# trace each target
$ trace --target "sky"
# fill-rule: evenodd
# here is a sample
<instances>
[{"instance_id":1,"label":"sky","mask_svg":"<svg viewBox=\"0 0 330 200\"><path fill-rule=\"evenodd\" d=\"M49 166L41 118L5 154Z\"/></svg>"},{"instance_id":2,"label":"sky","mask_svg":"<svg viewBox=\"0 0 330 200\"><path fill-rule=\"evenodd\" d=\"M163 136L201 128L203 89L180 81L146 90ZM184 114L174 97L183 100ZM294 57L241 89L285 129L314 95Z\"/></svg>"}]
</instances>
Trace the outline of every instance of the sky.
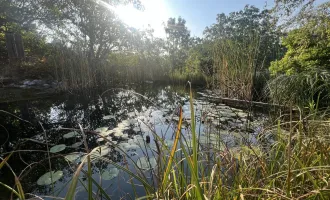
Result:
<instances>
[{"instance_id":1,"label":"sky","mask_svg":"<svg viewBox=\"0 0 330 200\"><path fill-rule=\"evenodd\" d=\"M190 31L192 36L197 36L201 37L206 26L209 26L216 22L216 18L217 14L224 13L226 14L243 9L246 4L253 5L261 9L265 7L272 8L274 0L248 0L250 1L242 0L141 0L145 8L145 11L139 11L132 7L132 5L115 7L115 11L122 20L127 24L138 29L142 29L147 28L149 24L154 30L154 35L158 37L165 37L164 25L169 17L183 17L187 22L187 26Z\"/></svg>"},{"instance_id":2,"label":"sky","mask_svg":"<svg viewBox=\"0 0 330 200\"><path fill-rule=\"evenodd\" d=\"M267 5L269 9L269 5L273 5L273 0L252 0L248 1L244 0L167 0L167 4L169 5L171 11L174 16L181 16L186 19L188 28L191 30L191 35L196 36L202 36L203 31L207 25L209 26L216 22L216 18L217 14L223 13L227 14L231 12L238 11L244 8L246 4L253 5L261 9Z\"/></svg>"}]
</instances>

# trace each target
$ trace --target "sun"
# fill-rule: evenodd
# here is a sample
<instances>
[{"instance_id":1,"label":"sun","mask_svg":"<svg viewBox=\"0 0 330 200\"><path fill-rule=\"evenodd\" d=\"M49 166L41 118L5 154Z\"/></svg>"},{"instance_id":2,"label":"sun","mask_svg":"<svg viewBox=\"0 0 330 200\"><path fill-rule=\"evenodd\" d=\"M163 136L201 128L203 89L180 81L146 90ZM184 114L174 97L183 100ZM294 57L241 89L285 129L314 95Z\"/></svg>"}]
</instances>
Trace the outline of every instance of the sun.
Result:
<instances>
[{"instance_id":1,"label":"sun","mask_svg":"<svg viewBox=\"0 0 330 200\"><path fill-rule=\"evenodd\" d=\"M145 29L151 26L154 30L154 35L158 37L164 37L165 35L163 24L170 16L169 10L165 4L164 0L142 0L142 3L145 9L143 11L137 9L132 6L134 5L117 6L114 10L120 19L129 26L139 29Z\"/></svg>"}]
</instances>

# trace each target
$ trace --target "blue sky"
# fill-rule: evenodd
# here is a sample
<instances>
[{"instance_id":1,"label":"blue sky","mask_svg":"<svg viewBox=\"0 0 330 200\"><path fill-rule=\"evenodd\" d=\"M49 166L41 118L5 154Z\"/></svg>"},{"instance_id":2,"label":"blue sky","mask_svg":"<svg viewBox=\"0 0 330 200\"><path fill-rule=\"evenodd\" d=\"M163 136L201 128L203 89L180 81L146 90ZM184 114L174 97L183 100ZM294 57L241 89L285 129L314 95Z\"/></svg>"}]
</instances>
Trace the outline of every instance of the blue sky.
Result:
<instances>
[{"instance_id":1,"label":"blue sky","mask_svg":"<svg viewBox=\"0 0 330 200\"><path fill-rule=\"evenodd\" d=\"M155 30L154 35L157 37L165 37L164 25L167 21L169 17L183 17L187 22L187 26L191 32L191 36L201 36L206 26L209 26L216 22L216 18L217 14L223 13L227 14L231 12L238 11L244 8L247 4L256 6L260 9L266 8L271 9L274 5L274 0L251 0L247 1L243 0L140 0L146 9L143 11L135 9L132 5L124 5L113 8L121 20L128 25L141 30L149 27L149 25ZM329 0L316 0L316 5L327 1Z\"/></svg>"},{"instance_id":2,"label":"blue sky","mask_svg":"<svg viewBox=\"0 0 330 200\"><path fill-rule=\"evenodd\" d=\"M206 26L210 26L212 24L216 22L216 15L220 13L225 13L227 14L234 11L238 11L244 8L245 4L253 5L261 9L267 5L268 5L267 9L274 5L274 0L252 0L248 1L240 0L165 0L165 2L171 15L174 17L182 16L187 22L187 25L191 32L191 35L202 36L202 33Z\"/></svg>"}]
</instances>

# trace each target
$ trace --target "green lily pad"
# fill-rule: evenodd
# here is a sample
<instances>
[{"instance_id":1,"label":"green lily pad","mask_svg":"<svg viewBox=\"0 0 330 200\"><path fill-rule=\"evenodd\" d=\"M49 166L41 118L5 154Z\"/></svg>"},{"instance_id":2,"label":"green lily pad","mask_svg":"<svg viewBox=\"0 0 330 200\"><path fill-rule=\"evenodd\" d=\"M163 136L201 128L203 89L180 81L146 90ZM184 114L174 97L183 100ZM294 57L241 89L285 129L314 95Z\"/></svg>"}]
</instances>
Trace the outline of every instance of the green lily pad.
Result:
<instances>
[{"instance_id":1,"label":"green lily pad","mask_svg":"<svg viewBox=\"0 0 330 200\"><path fill-rule=\"evenodd\" d=\"M139 127L135 127L134 126L133 131L137 132L141 131L141 128Z\"/></svg>"},{"instance_id":2,"label":"green lily pad","mask_svg":"<svg viewBox=\"0 0 330 200\"><path fill-rule=\"evenodd\" d=\"M125 120L120 123L118 125L119 128L125 128L130 126L130 122L126 120Z\"/></svg>"},{"instance_id":3,"label":"green lily pad","mask_svg":"<svg viewBox=\"0 0 330 200\"><path fill-rule=\"evenodd\" d=\"M108 129L108 127L101 127L96 129L95 128L95 132L99 132L98 133L102 132L106 132Z\"/></svg>"},{"instance_id":4,"label":"green lily pad","mask_svg":"<svg viewBox=\"0 0 330 200\"><path fill-rule=\"evenodd\" d=\"M120 171L116 168L110 168L112 169L103 172L101 176L102 178L102 179L106 180L110 180L118 176L119 172Z\"/></svg>"},{"instance_id":5,"label":"green lily pad","mask_svg":"<svg viewBox=\"0 0 330 200\"><path fill-rule=\"evenodd\" d=\"M79 133L75 131L73 131L68 133L64 135L63 134L63 138L67 139L75 137L79 135Z\"/></svg>"},{"instance_id":6,"label":"green lily pad","mask_svg":"<svg viewBox=\"0 0 330 200\"><path fill-rule=\"evenodd\" d=\"M84 142L77 142L71 145L72 148L76 148L80 147L83 143Z\"/></svg>"},{"instance_id":7,"label":"green lily pad","mask_svg":"<svg viewBox=\"0 0 330 200\"><path fill-rule=\"evenodd\" d=\"M157 163L156 159L154 157L150 157L149 159L146 157L142 157L137 160L137 165L140 169L147 170L152 169L156 167Z\"/></svg>"},{"instance_id":8,"label":"green lily pad","mask_svg":"<svg viewBox=\"0 0 330 200\"><path fill-rule=\"evenodd\" d=\"M122 137L124 135L122 131L118 131L116 132L115 132L114 136L117 137Z\"/></svg>"},{"instance_id":9,"label":"green lily pad","mask_svg":"<svg viewBox=\"0 0 330 200\"><path fill-rule=\"evenodd\" d=\"M128 134L124 134L120 137L123 139L128 139L128 137L129 139Z\"/></svg>"},{"instance_id":10,"label":"green lily pad","mask_svg":"<svg viewBox=\"0 0 330 200\"><path fill-rule=\"evenodd\" d=\"M108 116L103 116L103 118L104 120L115 119L115 116L113 115L106 115Z\"/></svg>"},{"instance_id":11,"label":"green lily pad","mask_svg":"<svg viewBox=\"0 0 330 200\"><path fill-rule=\"evenodd\" d=\"M62 151L66 148L66 145L64 144L58 144L60 145L53 146L49 151L52 153L56 153Z\"/></svg>"},{"instance_id":12,"label":"green lily pad","mask_svg":"<svg viewBox=\"0 0 330 200\"><path fill-rule=\"evenodd\" d=\"M140 135L135 135L133 138L134 143L138 144L139 145L145 144L144 143L144 138Z\"/></svg>"},{"instance_id":13,"label":"green lily pad","mask_svg":"<svg viewBox=\"0 0 330 200\"><path fill-rule=\"evenodd\" d=\"M139 148L140 147L136 144L134 143L130 143L122 142L124 143L120 143L118 146L123 150L127 151L131 150L135 150Z\"/></svg>"},{"instance_id":14,"label":"green lily pad","mask_svg":"<svg viewBox=\"0 0 330 200\"><path fill-rule=\"evenodd\" d=\"M106 142L105 145L112 146L117 144L117 141L113 141L109 142Z\"/></svg>"},{"instance_id":15,"label":"green lily pad","mask_svg":"<svg viewBox=\"0 0 330 200\"><path fill-rule=\"evenodd\" d=\"M80 154L78 153L71 153L73 154L69 154L63 157L65 158L65 159L71 162L75 161L76 160L80 157Z\"/></svg>"},{"instance_id":16,"label":"green lily pad","mask_svg":"<svg viewBox=\"0 0 330 200\"><path fill-rule=\"evenodd\" d=\"M63 175L63 171L50 171L52 172L48 172L43 175L37 180L37 184L41 186L48 185L49 185L55 182L60 179Z\"/></svg>"},{"instance_id":17,"label":"green lily pad","mask_svg":"<svg viewBox=\"0 0 330 200\"><path fill-rule=\"evenodd\" d=\"M98 147L97 147L93 149L90 153L91 162L92 161L94 161L102 157L103 156L108 155L106 154L110 153L111 149L109 146L103 145ZM87 157L86 159L84 158L88 155L84 156L83 160L85 161L83 162L87 162Z\"/></svg>"}]
</instances>

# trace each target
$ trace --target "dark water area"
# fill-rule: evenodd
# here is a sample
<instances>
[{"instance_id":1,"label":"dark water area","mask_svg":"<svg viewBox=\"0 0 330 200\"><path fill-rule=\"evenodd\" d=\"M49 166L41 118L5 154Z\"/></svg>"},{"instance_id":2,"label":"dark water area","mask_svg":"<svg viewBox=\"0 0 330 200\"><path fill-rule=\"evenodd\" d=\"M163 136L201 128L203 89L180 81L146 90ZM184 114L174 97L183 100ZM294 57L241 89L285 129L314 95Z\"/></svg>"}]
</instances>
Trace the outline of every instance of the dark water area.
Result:
<instances>
[{"instance_id":1,"label":"dark water area","mask_svg":"<svg viewBox=\"0 0 330 200\"><path fill-rule=\"evenodd\" d=\"M191 113L190 109L188 87L165 85L144 84L137 86L127 86L123 88L108 88L54 95L50 97L24 101L15 101L0 104L0 158L7 157L8 152L15 151L8 163L20 179L25 193L43 196L56 196L64 198L77 165L82 161L86 153L83 143L83 136L80 132L80 127L86 131L87 142L89 150L96 149L99 145L102 149L102 153L94 154L92 166L93 177L113 199L134 199L134 190L137 196L146 195L140 182L115 166L111 162L126 167L135 174L141 173L148 178L150 184L157 187L155 176L157 172L157 166L154 162L157 158L157 147L154 141L154 134L158 135L169 148L173 145L173 137L177 128L179 109L182 104L183 119L182 133L186 140L188 146L191 142ZM256 137L258 130L266 119L259 113L250 113L222 104L211 103L204 97L198 95L197 91L203 91L203 88L194 88L194 106L196 117L196 125L201 149L206 148L202 144L208 144L218 149L235 147L246 143L253 144L257 143ZM53 184L37 184L38 178L51 170L60 171L64 174ZM14 187L14 177L8 167L4 167L0 172L0 182ZM81 182L77 186L76 199L87 199L87 192L81 183L87 184L86 175L81 173ZM49 148L59 145L65 146L62 151L48 154L52 157L48 160L47 143ZM11 192L0 185L0 199L10 199ZM70 161L63 157L69 154L76 156ZM112 142L109 142L96 134L102 135ZM73 137L65 134L75 131ZM133 162L140 163L137 170ZM146 137L150 137L150 143L146 142ZM143 163L146 157L148 164ZM131 187L133 182L136 187Z\"/></svg>"}]
</instances>

